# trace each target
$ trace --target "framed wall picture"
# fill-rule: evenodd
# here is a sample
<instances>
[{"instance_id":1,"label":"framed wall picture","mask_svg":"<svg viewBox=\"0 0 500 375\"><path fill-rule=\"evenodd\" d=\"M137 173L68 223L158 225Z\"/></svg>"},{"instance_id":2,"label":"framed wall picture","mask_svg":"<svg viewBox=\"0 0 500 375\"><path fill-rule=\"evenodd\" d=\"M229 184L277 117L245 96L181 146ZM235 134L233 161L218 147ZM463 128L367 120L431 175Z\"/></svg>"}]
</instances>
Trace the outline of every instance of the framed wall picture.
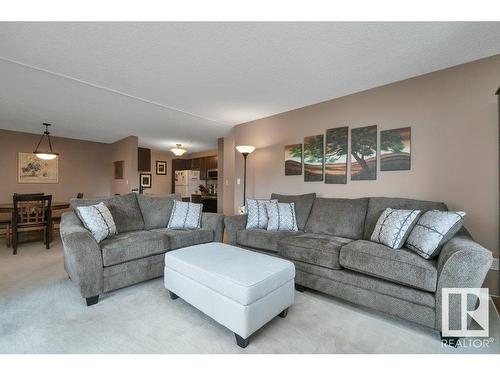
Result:
<instances>
[{"instance_id":1,"label":"framed wall picture","mask_svg":"<svg viewBox=\"0 0 500 375\"><path fill-rule=\"evenodd\" d=\"M411 170L411 127L395 129L385 130L380 132L380 160L381 171Z\"/></svg>"},{"instance_id":2,"label":"framed wall picture","mask_svg":"<svg viewBox=\"0 0 500 375\"><path fill-rule=\"evenodd\" d=\"M308 182L319 181L323 181L324 144L324 136L322 133L321 135L309 136L304 138L304 181Z\"/></svg>"},{"instance_id":3,"label":"framed wall picture","mask_svg":"<svg viewBox=\"0 0 500 375\"><path fill-rule=\"evenodd\" d=\"M43 160L38 158L35 154L32 153L18 152L18 183L58 183L58 157L52 160Z\"/></svg>"},{"instance_id":4,"label":"framed wall picture","mask_svg":"<svg viewBox=\"0 0 500 375\"><path fill-rule=\"evenodd\" d=\"M156 164L156 174L159 175L166 175L167 173L167 162L165 161L158 161L157 159Z\"/></svg>"},{"instance_id":5,"label":"framed wall picture","mask_svg":"<svg viewBox=\"0 0 500 375\"><path fill-rule=\"evenodd\" d=\"M140 173L140 186L144 188L151 188L152 186L152 174L150 173Z\"/></svg>"},{"instance_id":6,"label":"framed wall picture","mask_svg":"<svg viewBox=\"0 0 500 375\"><path fill-rule=\"evenodd\" d=\"M285 169L285 176L298 175L302 175L302 144L295 144L291 145L285 145L284 149Z\"/></svg>"},{"instance_id":7,"label":"framed wall picture","mask_svg":"<svg viewBox=\"0 0 500 375\"><path fill-rule=\"evenodd\" d=\"M330 184L347 184L347 167L348 145L348 127L340 127L338 128L327 129L326 134L325 159L325 183Z\"/></svg>"},{"instance_id":8,"label":"framed wall picture","mask_svg":"<svg viewBox=\"0 0 500 375\"><path fill-rule=\"evenodd\" d=\"M123 179L124 173L124 161L122 160L120 161L115 161L114 164L114 179L118 179L119 180Z\"/></svg>"},{"instance_id":9,"label":"framed wall picture","mask_svg":"<svg viewBox=\"0 0 500 375\"><path fill-rule=\"evenodd\" d=\"M377 125L352 129L351 130L351 180L376 180L377 170Z\"/></svg>"}]
</instances>

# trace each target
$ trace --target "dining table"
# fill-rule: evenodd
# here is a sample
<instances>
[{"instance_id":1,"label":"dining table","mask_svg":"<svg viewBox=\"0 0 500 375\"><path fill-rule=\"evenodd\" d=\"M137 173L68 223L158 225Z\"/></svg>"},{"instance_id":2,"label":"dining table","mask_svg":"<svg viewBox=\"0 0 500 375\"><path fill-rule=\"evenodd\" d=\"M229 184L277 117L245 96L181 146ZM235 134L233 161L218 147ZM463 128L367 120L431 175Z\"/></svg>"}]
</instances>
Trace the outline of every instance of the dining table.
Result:
<instances>
[{"instance_id":1,"label":"dining table","mask_svg":"<svg viewBox=\"0 0 500 375\"><path fill-rule=\"evenodd\" d=\"M66 209L70 207L70 203L68 202L53 202L52 201L51 206L52 211ZM0 213L11 213L13 210L13 202L9 202L11 203L0 203Z\"/></svg>"}]
</instances>

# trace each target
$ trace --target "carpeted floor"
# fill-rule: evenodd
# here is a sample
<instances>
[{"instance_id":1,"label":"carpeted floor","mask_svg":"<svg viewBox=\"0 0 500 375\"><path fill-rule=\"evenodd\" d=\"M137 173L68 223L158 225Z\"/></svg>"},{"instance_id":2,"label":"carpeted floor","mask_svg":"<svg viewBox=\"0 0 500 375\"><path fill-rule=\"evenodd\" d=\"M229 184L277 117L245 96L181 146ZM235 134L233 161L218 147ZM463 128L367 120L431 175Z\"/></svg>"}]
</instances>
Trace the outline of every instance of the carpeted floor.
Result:
<instances>
[{"instance_id":1,"label":"carpeted floor","mask_svg":"<svg viewBox=\"0 0 500 375\"><path fill-rule=\"evenodd\" d=\"M181 300L170 301L160 278L104 295L96 306L86 307L83 299L64 271L62 247L58 239L48 251L39 243L21 244L18 255L13 256L10 249L0 244L0 353L465 353L499 353L499 320L492 303L490 307L490 335L494 341L486 348L456 349L442 346L437 332L365 309L314 292L296 293L296 300L286 319L276 318L252 336L250 345L244 350L237 347L231 332Z\"/></svg>"}]
</instances>

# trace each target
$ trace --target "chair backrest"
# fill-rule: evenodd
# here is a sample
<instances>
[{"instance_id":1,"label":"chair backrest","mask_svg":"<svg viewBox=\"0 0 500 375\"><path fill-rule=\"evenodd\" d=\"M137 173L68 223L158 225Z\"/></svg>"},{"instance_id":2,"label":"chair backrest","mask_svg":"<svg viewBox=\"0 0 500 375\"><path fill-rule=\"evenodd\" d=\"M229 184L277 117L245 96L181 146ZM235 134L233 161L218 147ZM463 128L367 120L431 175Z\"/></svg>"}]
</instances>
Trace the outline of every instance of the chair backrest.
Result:
<instances>
[{"instance_id":1,"label":"chair backrest","mask_svg":"<svg viewBox=\"0 0 500 375\"><path fill-rule=\"evenodd\" d=\"M84 197L84 193L79 192L76 197L78 199L83 199Z\"/></svg>"},{"instance_id":2,"label":"chair backrest","mask_svg":"<svg viewBox=\"0 0 500 375\"><path fill-rule=\"evenodd\" d=\"M20 193L14 193L14 196L31 196L35 195L38 196L42 196L45 194L43 193L24 193L18 194Z\"/></svg>"},{"instance_id":3,"label":"chair backrest","mask_svg":"<svg viewBox=\"0 0 500 375\"><path fill-rule=\"evenodd\" d=\"M13 199L13 208L12 224L17 226L43 224L47 224L51 218L51 209L52 195L42 195L36 194L32 195L22 194L14 194Z\"/></svg>"}]
</instances>

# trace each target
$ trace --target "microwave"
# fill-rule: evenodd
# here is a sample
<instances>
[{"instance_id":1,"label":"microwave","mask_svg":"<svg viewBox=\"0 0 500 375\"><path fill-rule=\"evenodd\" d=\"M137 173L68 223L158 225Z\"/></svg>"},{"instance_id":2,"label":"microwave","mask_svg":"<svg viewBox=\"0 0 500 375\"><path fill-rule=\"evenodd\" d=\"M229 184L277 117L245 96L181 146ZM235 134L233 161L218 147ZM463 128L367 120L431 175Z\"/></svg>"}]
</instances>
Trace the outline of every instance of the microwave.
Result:
<instances>
[{"instance_id":1,"label":"microwave","mask_svg":"<svg viewBox=\"0 0 500 375\"><path fill-rule=\"evenodd\" d=\"M218 177L218 170L216 169L208 169L207 172L207 179L212 180L216 180Z\"/></svg>"}]
</instances>

